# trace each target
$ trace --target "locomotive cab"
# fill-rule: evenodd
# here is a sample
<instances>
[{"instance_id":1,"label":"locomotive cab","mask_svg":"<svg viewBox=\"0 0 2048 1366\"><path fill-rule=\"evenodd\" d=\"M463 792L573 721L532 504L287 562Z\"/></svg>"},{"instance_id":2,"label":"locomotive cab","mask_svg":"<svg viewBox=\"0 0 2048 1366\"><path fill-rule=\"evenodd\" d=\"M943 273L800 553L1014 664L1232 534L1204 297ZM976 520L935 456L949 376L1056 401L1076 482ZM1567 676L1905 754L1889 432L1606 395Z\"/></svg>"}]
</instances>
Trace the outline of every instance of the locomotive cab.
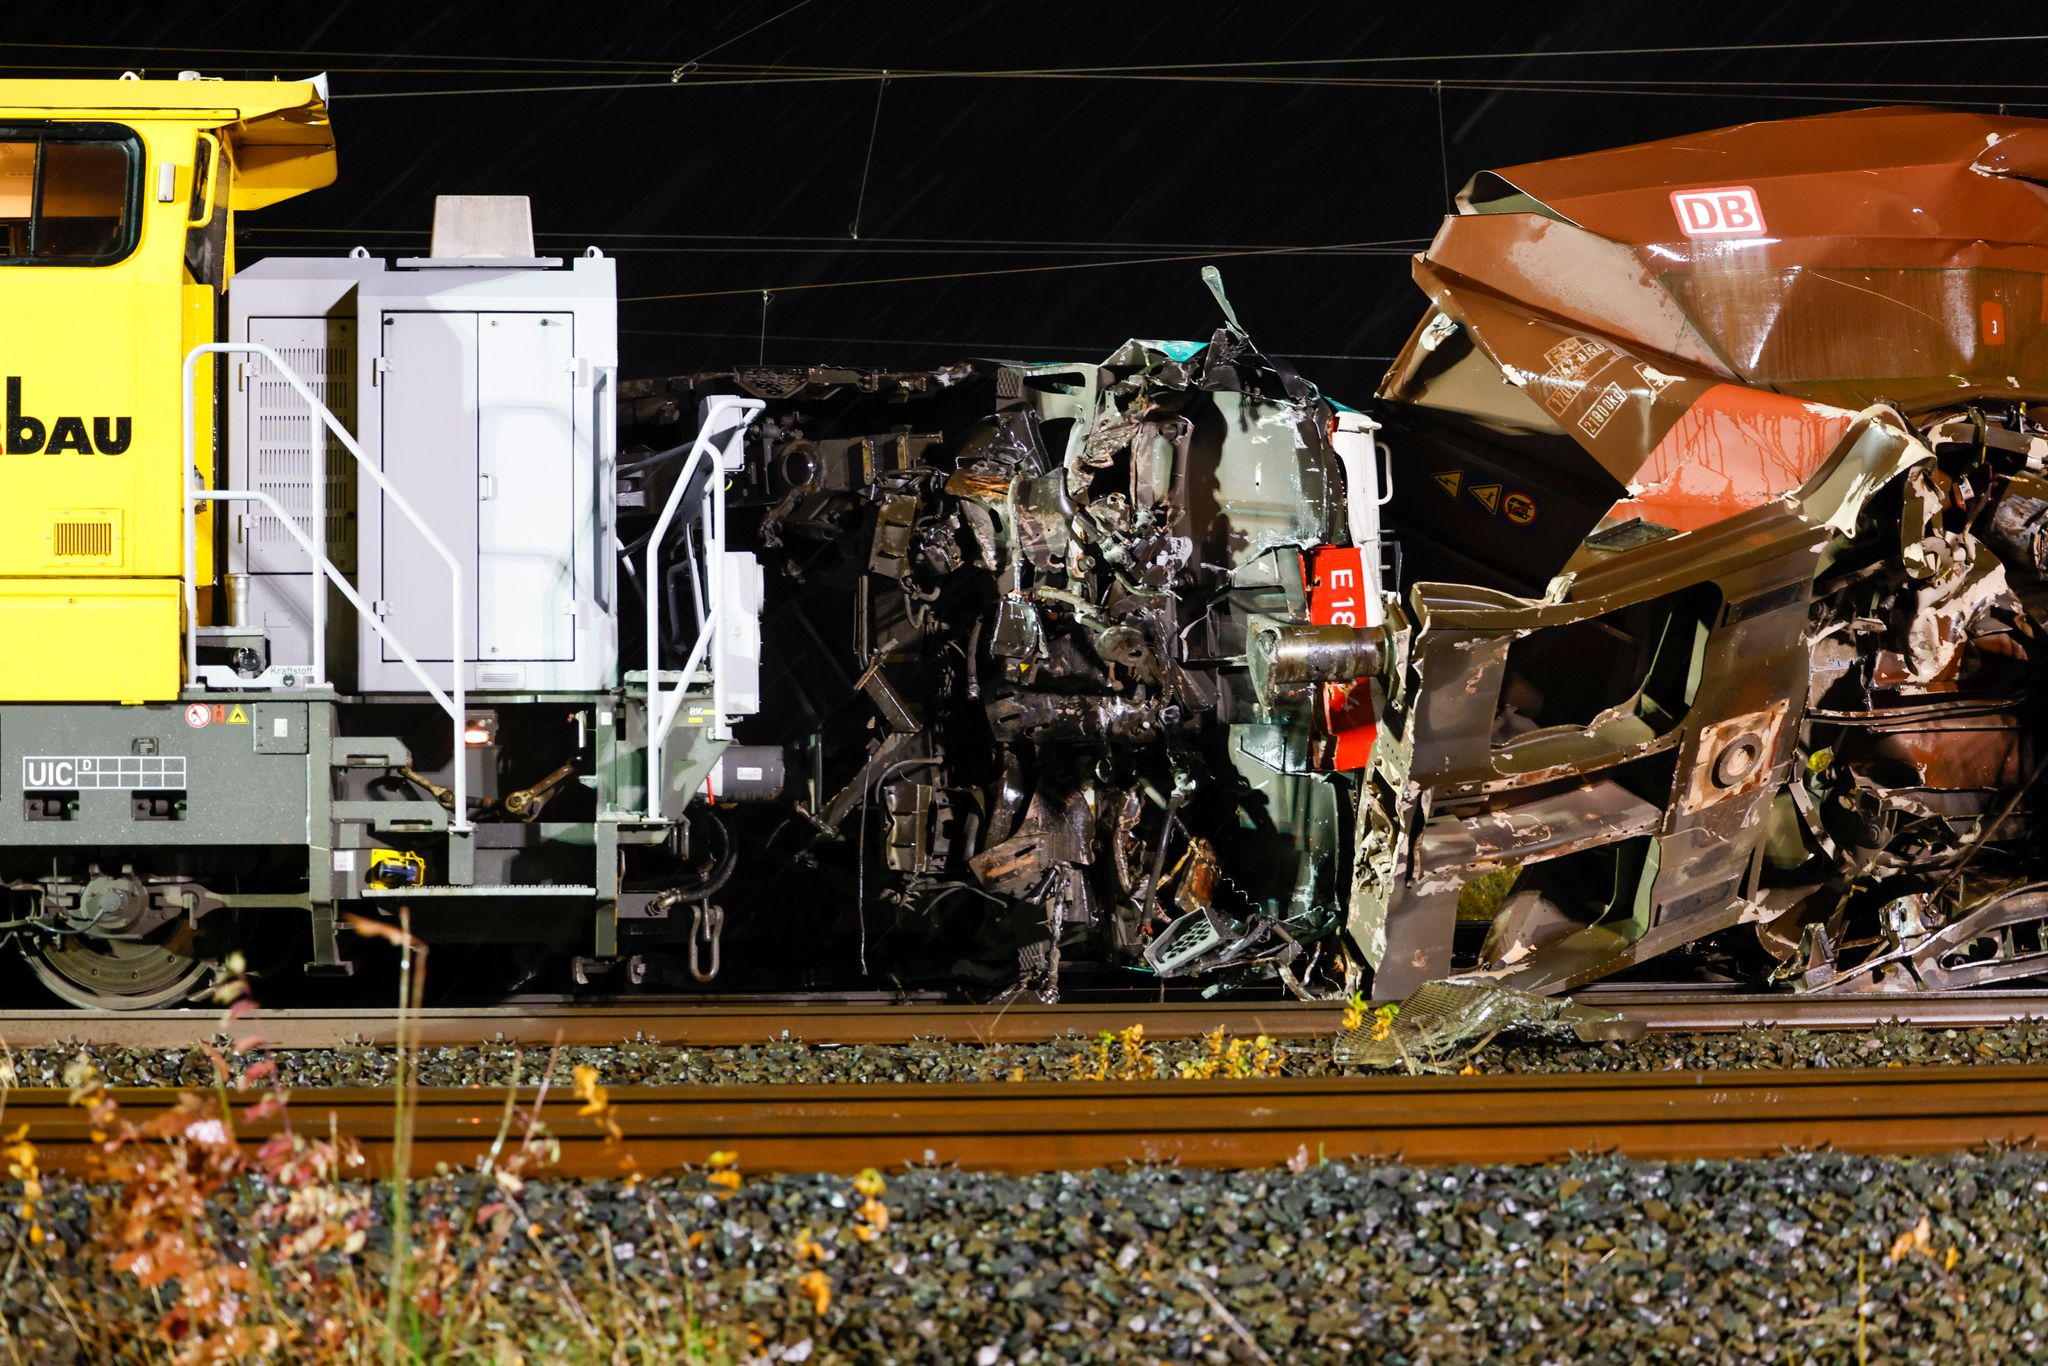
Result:
<instances>
[{"instance_id":1,"label":"locomotive cab","mask_svg":"<svg viewBox=\"0 0 2048 1366\"><path fill-rule=\"evenodd\" d=\"M181 362L192 346L217 339L222 294L233 271L233 216L329 184L336 174L322 82L124 81L0 81L0 316L0 372L5 384L4 460L0 465L0 702L169 701L180 687L180 586L184 551ZM212 374L200 368L198 452L212 452ZM211 513L202 507L195 537L202 583L211 569ZM202 454L198 478L212 483L211 454Z\"/></svg>"}]
</instances>

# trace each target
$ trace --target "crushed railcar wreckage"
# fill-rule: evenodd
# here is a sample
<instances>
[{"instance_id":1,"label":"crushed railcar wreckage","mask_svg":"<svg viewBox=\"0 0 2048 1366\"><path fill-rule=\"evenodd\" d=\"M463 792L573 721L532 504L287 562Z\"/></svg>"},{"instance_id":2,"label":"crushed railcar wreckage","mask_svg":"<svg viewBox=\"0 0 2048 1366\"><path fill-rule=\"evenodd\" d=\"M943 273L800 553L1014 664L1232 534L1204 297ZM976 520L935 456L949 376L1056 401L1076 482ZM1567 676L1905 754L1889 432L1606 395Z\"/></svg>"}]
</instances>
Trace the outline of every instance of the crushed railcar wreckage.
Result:
<instances>
[{"instance_id":1,"label":"crushed railcar wreckage","mask_svg":"<svg viewBox=\"0 0 2048 1366\"><path fill-rule=\"evenodd\" d=\"M2048 191L2048 123L1911 109L1885 109L1750 126L1478 175L1414 270L1432 306L1382 384L1380 414L1398 456L1392 519L1403 550L1406 641L1364 787L1349 925L1384 1000L1453 973L1537 992L1561 991L1685 946L1706 944L1721 967L1822 991L1950 988L2012 980L2048 969L2047 908L2030 795L2044 763L2035 686L2048 541ZM1460 944L1460 891L1503 868L1517 870L1469 955Z\"/></svg>"},{"instance_id":2,"label":"crushed railcar wreckage","mask_svg":"<svg viewBox=\"0 0 2048 1366\"><path fill-rule=\"evenodd\" d=\"M813 910L804 939L845 946L845 960L905 980L928 973L1054 998L1064 959L1226 984L1283 977L1302 991L1355 990L1360 969L1341 944L1351 798L1329 772L1339 745L1369 740L1370 728L1319 726L1324 695L1380 669L1379 637L1362 629L1378 602L1377 562L1347 545L1345 495L1371 486L1371 423L1261 354L1233 323L1202 344L1132 341L1102 364L965 364L918 372L759 368L624 385L622 420L650 445L669 445L708 395L738 392L768 401L729 489L727 543L758 555L769 573L761 620L770 697L741 733L741 751L788 762L789 805L702 810L699 820L747 823L706 846L787 861L777 878L720 881L736 943L754 926L789 933L792 908ZM659 484L623 494L626 507L660 505ZM673 463L641 456L650 476L673 475ZM660 584L682 607L692 585Z\"/></svg>"},{"instance_id":3,"label":"crushed railcar wreckage","mask_svg":"<svg viewBox=\"0 0 2048 1366\"><path fill-rule=\"evenodd\" d=\"M1694 970L1821 991L1902 991L1998 983L2048 970L2048 876L2036 853L2036 655L2048 575L2048 122L1887 108L1771 123L1479 174L1413 270L1430 304L1366 415L1333 404L1229 322L1205 345L1133 341L1102 365L964 364L926 372L763 369L628 384L622 412L650 445L670 444L708 394L741 392L769 401L731 488L732 535L770 566L762 626L779 693L740 738L788 760L790 804L704 817L761 824L710 846L779 850L775 885L723 894L857 908L816 931L866 962L878 935L894 973L924 965L1051 998L1065 965L1105 964L1226 987L1280 976L1300 993L1396 999L1445 977L1548 996L1683 949ZM787 933L787 913L728 920Z\"/></svg>"}]
</instances>

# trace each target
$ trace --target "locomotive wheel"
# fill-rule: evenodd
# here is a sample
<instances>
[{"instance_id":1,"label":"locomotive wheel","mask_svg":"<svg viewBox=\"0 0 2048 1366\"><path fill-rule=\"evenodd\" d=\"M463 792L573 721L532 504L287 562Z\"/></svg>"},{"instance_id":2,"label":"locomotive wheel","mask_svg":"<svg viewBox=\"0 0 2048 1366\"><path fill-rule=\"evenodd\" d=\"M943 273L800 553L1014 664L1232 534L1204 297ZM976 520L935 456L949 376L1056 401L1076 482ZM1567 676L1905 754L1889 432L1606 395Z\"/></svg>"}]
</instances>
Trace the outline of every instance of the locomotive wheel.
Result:
<instances>
[{"instance_id":1,"label":"locomotive wheel","mask_svg":"<svg viewBox=\"0 0 2048 1366\"><path fill-rule=\"evenodd\" d=\"M170 934L154 941L92 939L78 934L23 942L24 957L36 977L50 992L70 1005L93 1010L141 1010L181 1002L195 995L211 976L215 963L199 953L190 926L176 926Z\"/></svg>"}]
</instances>

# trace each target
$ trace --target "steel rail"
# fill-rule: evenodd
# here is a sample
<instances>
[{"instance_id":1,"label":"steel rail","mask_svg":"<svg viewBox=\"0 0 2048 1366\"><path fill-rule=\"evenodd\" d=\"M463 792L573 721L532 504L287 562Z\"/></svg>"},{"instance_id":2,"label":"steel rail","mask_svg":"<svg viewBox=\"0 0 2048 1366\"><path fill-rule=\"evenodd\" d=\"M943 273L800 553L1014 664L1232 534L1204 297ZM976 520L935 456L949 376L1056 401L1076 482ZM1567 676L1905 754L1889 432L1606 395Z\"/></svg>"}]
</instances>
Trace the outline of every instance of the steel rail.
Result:
<instances>
[{"instance_id":1,"label":"steel rail","mask_svg":"<svg viewBox=\"0 0 2048 1366\"><path fill-rule=\"evenodd\" d=\"M959 1043L1033 1043L1142 1026L1148 1040L1190 1040L1223 1025L1236 1035L1295 1039L1334 1036L1341 1007L1299 1001L1035 1004L992 1007L924 1002L882 1003L750 998L744 1001L556 1002L426 1009L407 1019L405 1035L418 1044L438 1047L493 1044L599 1046L643 1041L698 1047L735 1047L796 1039L813 1045L879 1045L937 1038ZM1753 1026L1858 1031L1893 1022L1932 1028L1996 1027L2024 1018L2048 1019L2048 991L1836 997L1617 990L1581 993L1578 1002L1641 1022L1651 1033L1730 1032ZM223 1029L216 1011L188 1008L100 1013L61 1009L0 1011L0 1042L13 1048L81 1045L141 1048L184 1047L225 1034L260 1036L274 1050L396 1045L401 1025L396 1011L328 1008L271 1010Z\"/></svg>"},{"instance_id":2,"label":"steel rail","mask_svg":"<svg viewBox=\"0 0 2048 1366\"><path fill-rule=\"evenodd\" d=\"M1149 1040L1192 1039L1223 1025L1236 1034L1296 1038L1334 1035L1341 1007L1281 1000L1253 1004L1153 1003L991 1007L918 1003L879 1006L752 1001L742 1004L568 1005L425 1009L405 1018L405 1039L427 1047L495 1044L600 1046L642 1041L701 1047L734 1047L797 1039L813 1045L896 1044L932 1037L963 1043L1028 1043L1142 1025ZM325 1049L359 1045L392 1046L399 1040L400 1020L395 1010L319 1009L267 1010L223 1028L219 1011L184 1009L92 1013L62 1009L0 1012L0 1042L12 1048L82 1045L141 1048L184 1047L220 1036L259 1036L273 1049Z\"/></svg>"},{"instance_id":3,"label":"steel rail","mask_svg":"<svg viewBox=\"0 0 2048 1366\"><path fill-rule=\"evenodd\" d=\"M1754 1025L1821 1030L1862 1030L1893 1022L1931 1028L1997 1027L2022 1019L2048 1019L2048 990L1930 993L1891 995L1797 995L1766 993L1701 993L1636 989L1585 990L1574 997L1579 1004L1638 1020L1653 1032L1730 1032Z\"/></svg>"},{"instance_id":4,"label":"steel rail","mask_svg":"<svg viewBox=\"0 0 2048 1366\"><path fill-rule=\"evenodd\" d=\"M1962 1067L1255 1080L618 1088L610 1099L623 1138L614 1144L564 1096L542 1112L562 1153L554 1174L570 1177L612 1176L627 1167L651 1175L704 1163L713 1150L733 1151L747 1172L840 1172L933 1163L1011 1172L1080 1169L1135 1161L1235 1168L1358 1158L1419 1163L1541 1163L1599 1149L1646 1161L1755 1158L1820 1147L1871 1154L1931 1153L2048 1139L2048 1066L1988 1064ZM420 1090L412 1111L411 1172L473 1165L500 1133L507 1093L495 1088ZM298 1091L289 1101L292 1120L303 1133L338 1131L362 1143L375 1171L389 1170L396 1113L387 1090ZM6 1098L5 1123L26 1125L45 1172L87 1172L100 1155L86 1116L59 1090L15 1090ZM142 1119L172 1102L174 1090L116 1090L124 1115ZM246 1140L277 1132L274 1117L239 1125Z\"/></svg>"}]
</instances>

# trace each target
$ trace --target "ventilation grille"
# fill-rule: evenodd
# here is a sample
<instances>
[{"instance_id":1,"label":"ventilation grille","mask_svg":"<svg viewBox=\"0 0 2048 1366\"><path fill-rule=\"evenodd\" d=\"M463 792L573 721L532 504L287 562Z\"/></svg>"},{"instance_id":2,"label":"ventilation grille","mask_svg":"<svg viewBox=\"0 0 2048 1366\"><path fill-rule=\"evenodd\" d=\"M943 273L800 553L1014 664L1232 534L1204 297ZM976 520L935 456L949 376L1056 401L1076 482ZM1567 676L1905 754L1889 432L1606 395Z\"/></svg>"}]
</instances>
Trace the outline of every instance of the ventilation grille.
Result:
<instances>
[{"instance_id":1,"label":"ventilation grille","mask_svg":"<svg viewBox=\"0 0 2048 1366\"><path fill-rule=\"evenodd\" d=\"M112 555L114 547L114 536L112 523L108 521L60 521L53 524L52 546L54 555L60 557L85 557L102 558Z\"/></svg>"},{"instance_id":2,"label":"ventilation grille","mask_svg":"<svg viewBox=\"0 0 2048 1366\"><path fill-rule=\"evenodd\" d=\"M324 511L326 553L344 573L356 569L354 464L340 443L267 360L251 361L250 474L255 487L271 495L309 535L315 530L309 523L316 511ZM278 353L347 429L355 427L354 326L352 319L318 325L323 344L289 344L279 337L270 338ZM296 541L268 510L256 504L247 511L252 567L259 572L304 572L307 563Z\"/></svg>"}]
</instances>

